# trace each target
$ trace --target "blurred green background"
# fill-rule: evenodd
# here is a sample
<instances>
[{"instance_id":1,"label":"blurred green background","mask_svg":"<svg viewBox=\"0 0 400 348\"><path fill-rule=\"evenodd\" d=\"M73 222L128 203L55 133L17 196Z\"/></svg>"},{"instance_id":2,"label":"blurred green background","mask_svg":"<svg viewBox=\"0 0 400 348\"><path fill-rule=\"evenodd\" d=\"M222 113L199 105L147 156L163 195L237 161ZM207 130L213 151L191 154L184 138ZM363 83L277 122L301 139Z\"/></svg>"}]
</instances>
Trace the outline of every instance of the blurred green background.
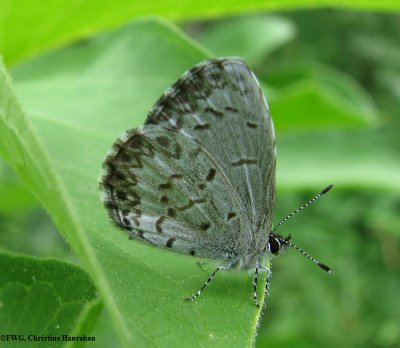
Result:
<instances>
[{"instance_id":1,"label":"blurred green background","mask_svg":"<svg viewBox=\"0 0 400 348\"><path fill-rule=\"evenodd\" d=\"M327 275L293 249L274 262L271 293L259 327L256 347L400 347L400 136L399 104L400 100L400 14L387 12L367 12L339 9L309 9L266 12L262 9L253 13L227 16L229 11L212 14L213 19L179 19L178 24L195 42L216 56L241 56L247 61L261 81L271 108L277 134L277 181L278 185L276 223L330 183L336 184L334 190L320 201L282 226L281 234L292 233L294 243L334 269L334 276ZM50 256L80 264L80 260L70 249L30 190L5 162L0 161L0 246L1 250L43 257ZM39 40L36 48L34 39L17 48L10 46L10 33L0 32L0 50L8 67L17 80L26 62L49 48L82 45L97 31L92 28L78 34L73 30L60 34L57 40ZM117 340L115 333L108 323L112 320L105 309L92 334L98 338L95 346L105 346ZM0 23L6 29L7 15L3 13Z\"/></svg>"}]
</instances>

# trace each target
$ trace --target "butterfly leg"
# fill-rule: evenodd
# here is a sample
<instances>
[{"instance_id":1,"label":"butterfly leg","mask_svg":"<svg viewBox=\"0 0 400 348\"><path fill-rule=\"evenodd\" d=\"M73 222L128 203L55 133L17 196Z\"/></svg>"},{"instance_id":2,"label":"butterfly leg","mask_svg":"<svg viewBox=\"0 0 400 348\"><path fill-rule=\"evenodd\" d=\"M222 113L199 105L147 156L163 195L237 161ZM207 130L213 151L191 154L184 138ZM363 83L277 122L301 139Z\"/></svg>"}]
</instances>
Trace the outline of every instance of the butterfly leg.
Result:
<instances>
[{"instance_id":1,"label":"butterfly leg","mask_svg":"<svg viewBox=\"0 0 400 348\"><path fill-rule=\"evenodd\" d=\"M259 303L257 295L257 288L259 272L259 265L257 264L255 268L255 270L253 282L253 288L254 290L253 297L256 307L259 308Z\"/></svg>"},{"instance_id":2,"label":"butterfly leg","mask_svg":"<svg viewBox=\"0 0 400 348\"><path fill-rule=\"evenodd\" d=\"M261 266L257 265L256 270L254 281L254 283L255 287L257 282L256 278L258 275L259 270L260 270L267 273L266 283L265 290L265 299L268 295L269 297L270 282L272 271L272 264L269 260L269 267L265 266ZM257 306L256 296L256 292L254 296ZM264 306L266 306L266 299L264 302Z\"/></svg>"},{"instance_id":3,"label":"butterfly leg","mask_svg":"<svg viewBox=\"0 0 400 348\"><path fill-rule=\"evenodd\" d=\"M267 276L266 280L265 293L265 297L269 296L270 282L272 271L272 264L273 263L269 262L269 267L266 267ZM264 305L266 306L266 301L264 301Z\"/></svg>"},{"instance_id":4,"label":"butterfly leg","mask_svg":"<svg viewBox=\"0 0 400 348\"><path fill-rule=\"evenodd\" d=\"M193 295L190 296L186 298L186 301L194 301L202 292L209 284L213 279L216 273L221 270L227 269L228 268L224 266L220 266L215 270L207 280L199 291Z\"/></svg>"},{"instance_id":5,"label":"butterfly leg","mask_svg":"<svg viewBox=\"0 0 400 348\"><path fill-rule=\"evenodd\" d=\"M265 295L268 295L269 297L269 292L270 282L272 271L272 264L270 261L269 268L267 268L267 277L266 282Z\"/></svg>"}]
</instances>

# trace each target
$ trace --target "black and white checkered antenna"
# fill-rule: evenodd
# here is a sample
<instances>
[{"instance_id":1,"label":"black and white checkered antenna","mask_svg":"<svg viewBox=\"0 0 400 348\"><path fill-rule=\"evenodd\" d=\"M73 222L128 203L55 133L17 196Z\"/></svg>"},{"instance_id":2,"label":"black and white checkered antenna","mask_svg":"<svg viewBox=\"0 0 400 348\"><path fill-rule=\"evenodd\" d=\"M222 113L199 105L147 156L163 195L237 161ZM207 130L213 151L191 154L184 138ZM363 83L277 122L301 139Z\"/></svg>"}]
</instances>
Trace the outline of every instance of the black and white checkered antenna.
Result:
<instances>
[{"instance_id":1,"label":"black and white checkered antenna","mask_svg":"<svg viewBox=\"0 0 400 348\"><path fill-rule=\"evenodd\" d=\"M312 199L302 206L291 213L278 223L272 231L274 234L279 227L293 216L316 201L317 200L332 189L333 185L332 184L328 186Z\"/></svg>"},{"instance_id":2,"label":"black and white checkered antenna","mask_svg":"<svg viewBox=\"0 0 400 348\"><path fill-rule=\"evenodd\" d=\"M324 195L332 189L333 185L332 184L328 186L312 199L302 206L290 214L277 224L275 228L272 231L272 233L276 233L275 232L280 226L294 215L313 203ZM330 274L332 274L332 270L329 267L315 259L306 252L300 248L290 242L291 237L289 234L289 237L285 238L285 243L298 251L305 256L314 263L324 270Z\"/></svg>"}]
</instances>

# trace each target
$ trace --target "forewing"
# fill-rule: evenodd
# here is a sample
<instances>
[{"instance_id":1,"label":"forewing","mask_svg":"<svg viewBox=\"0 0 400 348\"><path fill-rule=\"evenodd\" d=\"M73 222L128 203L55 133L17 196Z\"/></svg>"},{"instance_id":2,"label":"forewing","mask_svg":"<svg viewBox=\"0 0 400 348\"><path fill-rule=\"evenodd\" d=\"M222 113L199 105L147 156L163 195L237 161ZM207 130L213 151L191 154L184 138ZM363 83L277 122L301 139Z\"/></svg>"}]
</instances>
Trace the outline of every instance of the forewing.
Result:
<instances>
[{"instance_id":1,"label":"forewing","mask_svg":"<svg viewBox=\"0 0 400 348\"><path fill-rule=\"evenodd\" d=\"M150 125L130 131L115 143L104 163L104 174L101 181L101 187L104 202L113 221L119 226L128 230L132 238L141 239L161 247L171 248L177 251L204 257L225 258L249 247L250 240L240 240L241 223L249 224L240 220L242 206L238 195L218 163L214 159L201 145L175 130L169 130Z\"/></svg>"},{"instance_id":2,"label":"forewing","mask_svg":"<svg viewBox=\"0 0 400 348\"><path fill-rule=\"evenodd\" d=\"M243 237L249 239L248 234L255 241L254 248L258 248L267 241L271 226L275 202L275 139L273 126L266 101L254 75L245 62L237 58L227 58L207 61L196 66L183 75L159 100L149 114L146 124L152 124L176 131L191 139L212 154L218 162L221 169L240 198L241 205L250 224L247 228L252 231L242 231Z\"/></svg>"}]
</instances>

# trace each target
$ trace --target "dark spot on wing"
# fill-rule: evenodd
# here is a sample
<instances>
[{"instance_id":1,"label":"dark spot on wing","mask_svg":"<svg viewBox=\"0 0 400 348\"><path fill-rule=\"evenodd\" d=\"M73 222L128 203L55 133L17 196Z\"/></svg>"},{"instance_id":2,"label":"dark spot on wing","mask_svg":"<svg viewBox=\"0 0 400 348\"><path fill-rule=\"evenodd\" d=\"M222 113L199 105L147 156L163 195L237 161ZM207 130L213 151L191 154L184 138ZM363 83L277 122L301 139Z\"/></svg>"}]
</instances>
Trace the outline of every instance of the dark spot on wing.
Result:
<instances>
[{"instance_id":1,"label":"dark spot on wing","mask_svg":"<svg viewBox=\"0 0 400 348\"><path fill-rule=\"evenodd\" d=\"M169 146L170 142L170 141L167 137L163 136L160 136L155 139L158 144L165 147Z\"/></svg>"},{"instance_id":2,"label":"dark spot on wing","mask_svg":"<svg viewBox=\"0 0 400 348\"><path fill-rule=\"evenodd\" d=\"M123 219L127 217L127 216L132 213L136 216L131 216L131 218L137 227L141 226L140 225L138 218L140 218L142 215L142 211L138 209L132 208L134 209L124 209L121 211L122 217L123 215L122 221L123 223ZM125 227L127 226L122 226Z\"/></svg>"},{"instance_id":3,"label":"dark spot on wing","mask_svg":"<svg viewBox=\"0 0 400 348\"><path fill-rule=\"evenodd\" d=\"M114 157L110 155L105 161L105 165L109 172L108 176L117 175L123 180L125 179L125 175L119 171L120 170L121 162L124 164L129 161L131 167L138 168L142 168L142 162L140 158L140 154L137 152L141 149L137 149L134 151L127 149L119 149ZM120 169L118 171L117 167Z\"/></svg>"},{"instance_id":4,"label":"dark spot on wing","mask_svg":"<svg viewBox=\"0 0 400 348\"><path fill-rule=\"evenodd\" d=\"M139 148L143 146L143 141L144 137L143 134L139 133L134 133L126 142L128 146L134 149L135 149Z\"/></svg>"},{"instance_id":5,"label":"dark spot on wing","mask_svg":"<svg viewBox=\"0 0 400 348\"><path fill-rule=\"evenodd\" d=\"M158 218L155 224L156 229L158 233L163 233L163 231L161 225L165 220L167 218L164 216L162 216Z\"/></svg>"},{"instance_id":6,"label":"dark spot on wing","mask_svg":"<svg viewBox=\"0 0 400 348\"><path fill-rule=\"evenodd\" d=\"M211 107L206 107L205 110L205 112L208 112L219 118L222 118L224 116L223 112L217 110Z\"/></svg>"},{"instance_id":7,"label":"dark spot on wing","mask_svg":"<svg viewBox=\"0 0 400 348\"><path fill-rule=\"evenodd\" d=\"M173 146L173 150L171 147L167 150L168 149L163 149L162 151L167 157L171 157L176 159L180 159L181 157L182 149L180 144L176 142L175 142Z\"/></svg>"},{"instance_id":8,"label":"dark spot on wing","mask_svg":"<svg viewBox=\"0 0 400 348\"><path fill-rule=\"evenodd\" d=\"M218 71L212 71L214 72L210 72L212 73L210 74L213 80L221 80L222 78L222 74Z\"/></svg>"},{"instance_id":9,"label":"dark spot on wing","mask_svg":"<svg viewBox=\"0 0 400 348\"><path fill-rule=\"evenodd\" d=\"M130 155L132 154L127 151L120 151L118 154L118 159L122 160L123 162L127 162L131 160L132 156Z\"/></svg>"},{"instance_id":10,"label":"dark spot on wing","mask_svg":"<svg viewBox=\"0 0 400 348\"><path fill-rule=\"evenodd\" d=\"M116 179L121 180L125 180L126 178L124 174L119 171L116 170L112 172L113 177Z\"/></svg>"},{"instance_id":11,"label":"dark spot on wing","mask_svg":"<svg viewBox=\"0 0 400 348\"><path fill-rule=\"evenodd\" d=\"M117 191L116 194L117 198L123 201L126 200L127 196L126 192L122 191Z\"/></svg>"},{"instance_id":12,"label":"dark spot on wing","mask_svg":"<svg viewBox=\"0 0 400 348\"><path fill-rule=\"evenodd\" d=\"M194 126L194 130L206 130L210 128L212 126L208 123L204 123L206 124L198 124Z\"/></svg>"},{"instance_id":13,"label":"dark spot on wing","mask_svg":"<svg viewBox=\"0 0 400 348\"><path fill-rule=\"evenodd\" d=\"M166 247L170 247L169 248L173 246L173 244L176 240L177 239L173 237L169 239L168 239L166 243Z\"/></svg>"},{"instance_id":14,"label":"dark spot on wing","mask_svg":"<svg viewBox=\"0 0 400 348\"><path fill-rule=\"evenodd\" d=\"M258 128L258 124L250 122L248 122L246 123L248 127L254 129Z\"/></svg>"},{"instance_id":15,"label":"dark spot on wing","mask_svg":"<svg viewBox=\"0 0 400 348\"><path fill-rule=\"evenodd\" d=\"M161 195L160 201L161 203L166 204L170 201L169 200L167 196L163 195L162 197Z\"/></svg>"},{"instance_id":16,"label":"dark spot on wing","mask_svg":"<svg viewBox=\"0 0 400 348\"><path fill-rule=\"evenodd\" d=\"M200 226L201 230L205 231L209 229L211 226L211 224L207 222L208 223L202 223Z\"/></svg>"},{"instance_id":17,"label":"dark spot on wing","mask_svg":"<svg viewBox=\"0 0 400 348\"><path fill-rule=\"evenodd\" d=\"M119 209L117 205L113 202L111 201L107 201L104 203L106 208L110 215L114 217L119 220Z\"/></svg>"},{"instance_id":18,"label":"dark spot on wing","mask_svg":"<svg viewBox=\"0 0 400 348\"><path fill-rule=\"evenodd\" d=\"M190 75L197 75L203 68L204 70L204 66L202 65L198 66L196 66L190 69L189 74ZM183 79L179 79L178 82L182 80Z\"/></svg>"},{"instance_id":19,"label":"dark spot on wing","mask_svg":"<svg viewBox=\"0 0 400 348\"><path fill-rule=\"evenodd\" d=\"M168 208L167 212L169 217L175 218L176 216L176 211L172 208Z\"/></svg>"},{"instance_id":20,"label":"dark spot on wing","mask_svg":"<svg viewBox=\"0 0 400 348\"><path fill-rule=\"evenodd\" d=\"M206 187L207 186L203 183L199 183L198 186L199 189L204 190Z\"/></svg>"},{"instance_id":21,"label":"dark spot on wing","mask_svg":"<svg viewBox=\"0 0 400 348\"><path fill-rule=\"evenodd\" d=\"M230 212L227 217L228 220L230 220L235 217L236 217L236 214L232 212Z\"/></svg>"},{"instance_id":22,"label":"dark spot on wing","mask_svg":"<svg viewBox=\"0 0 400 348\"><path fill-rule=\"evenodd\" d=\"M172 186L170 182L168 182L166 183L161 184L157 187L162 190L167 190L172 188Z\"/></svg>"},{"instance_id":23,"label":"dark spot on wing","mask_svg":"<svg viewBox=\"0 0 400 348\"><path fill-rule=\"evenodd\" d=\"M211 168L208 173L206 177L207 182L208 181L212 181L214 178L216 174L216 170L213 168Z\"/></svg>"},{"instance_id":24,"label":"dark spot on wing","mask_svg":"<svg viewBox=\"0 0 400 348\"><path fill-rule=\"evenodd\" d=\"M189 252L190 255L194 256L195 254L195 250L191 249Z\"/></svg>"},{"instance_id":25,"label":"dark spot on wing","mask_svg":"<svg viewBox=\"0 0 400 348\"><path fill-rule=\"evenodd\" d=\"M178 208L179 211L183 211L188 209L195 205L196 204L206 203L208 201L204 198L199 198L201 199L189 199L188 203L185 205Z\"/></svg>"},{"instance_id":26,"label":"dark spot on wing","mask_svg":"<svg viewBox=\"0 0 400 348\"><path fill-rule=\"evenodd\" d=\"M137 218L140 218L142 215L142 211L136 208L132 210L134 211L133 212Z\"/></svg>"},{"instance_id":27,"label":"dark spot on wing","mask_svg":"<svg viewBox=\"0 0 400 348\"><path fill-rule=\"evenodd\" d=\"M213 63L215 66L222 70L224 69L224 61L225 63L226 59L221 59L219 60L215 60Z\"/></svg>"},{"instance_id":28,"label":"dark spot on wing","mask_svg":"<svg viewBox=\"0 0 400 348\"><path fill-rule=\"evenodd\" d=\"M137 205L139 205L141 202L141 197L135 192L131 192L131 200L129 202L129 206L134 207Z\"/></svg>"},{"instance_id":29,"label":"dark spot on wing","mask_svg":"<svg viewBox=\"0 0 400 348\"><path fill-rule=\"evenodd\" d=\"M202 152L202 149L199 147L198 147L195 149L190 151L188 155L189 155L189 158L193 160L194 159Z\"/></svg>"},{"instance_id":30,"label":"dark spot on wing","mask_svg":"<svg viewBox=\"0 0 400 348\"><path fill-rule=\"evenodd\" d=\"M227 106L223 109L226 111L231 112L235 112L235 113L239 112L239 109L236 108L231 106Z\"/></svg>"},{"instance_id":31,"label":"dark spot on wing","mask_svg":"<svg viewBox=\"0 0 400 348\"><path fill-rule=\"evenodd\" d=\"M258 164L258 160L254 159L250 159L244 158L245 159L241 159L237 161L231 163L232 166L238 166L248 164Z\"/></svg>"},{"instance_id":32,"label":"dark spot on wing","mask_svg":"<svg viewBox=\"0 0 400 348\"><path fill-rule=\"evenodd\" d=\"M125 216L129 215L130 211L131 210L125 209L124 208L121 212L123 216Z\"/></svg>"}]
</instances>

